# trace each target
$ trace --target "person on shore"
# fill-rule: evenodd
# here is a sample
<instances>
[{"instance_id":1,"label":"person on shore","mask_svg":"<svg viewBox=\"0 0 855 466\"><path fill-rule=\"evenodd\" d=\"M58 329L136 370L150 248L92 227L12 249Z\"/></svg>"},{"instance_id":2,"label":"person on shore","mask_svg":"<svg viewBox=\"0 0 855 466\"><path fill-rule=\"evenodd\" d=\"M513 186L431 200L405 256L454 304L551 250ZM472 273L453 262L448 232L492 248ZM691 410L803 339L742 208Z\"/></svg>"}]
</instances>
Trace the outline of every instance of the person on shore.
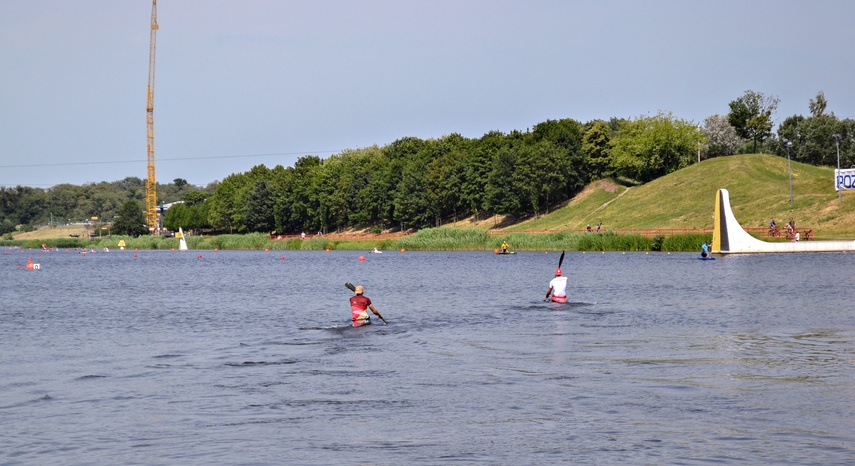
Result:
<instances>
[{"instance_id":1,"label":"person on shore","mask_svg":"<svg viewBox=\"0 0 855 466\"><path fill-rule=\"evenodd\" d=\"M374 307L370 298L364 296L364 288L361 284L355 287L355 295L350 298L350 302L352 313L352 322L355 327L371 324L370 317L367 311L370 310L381 319L385 321L383 317L378 310Z\"/></svg>"},{"instance_id":2,"label":"person on shore","mask_svg":"<svg viewBox=\"0 0 855 466\"><path fill-rule=\"evenodd\" d=\"M567 277L562 276L562 271L559 267L555 272L555 277L550 281L548 290L546 294L546 300L550 301L550 295L553 302L563 303L567 301L566 291Z\"/></svg>"}]
</instances>

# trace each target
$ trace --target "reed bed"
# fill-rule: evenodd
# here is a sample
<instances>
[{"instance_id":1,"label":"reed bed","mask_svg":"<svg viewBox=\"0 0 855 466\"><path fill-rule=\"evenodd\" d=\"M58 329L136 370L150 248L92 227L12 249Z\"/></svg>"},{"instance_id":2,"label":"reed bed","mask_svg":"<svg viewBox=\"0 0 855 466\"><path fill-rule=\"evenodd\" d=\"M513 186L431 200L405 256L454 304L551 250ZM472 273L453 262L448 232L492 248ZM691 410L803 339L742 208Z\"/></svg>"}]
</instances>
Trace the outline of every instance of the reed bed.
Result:
<instances>
[{"instance_id":1,"label":"reed bed","mask_svg":"<svg viewBox=\"0 0 855 466\"><path fill-rule=\"evenodd\" d=\"M423 230L399 239L378 239L370 237L363 239L330 240L323 237L313 237L308 239L272 240L266 235L258 233L246 234L230 234L214 236L185 236L190 250L341 250L368 251L375 247L381 250L499 250L503 241L507 242L511 250L528 251L651 251L686 252L699 251L703 242L711 243L711 234L690 234L649 238L639 235L621 235L610 232L600 233L557 232L545 233L531 233L517 232L491 237L486 230L445 228ZM37 240L1 240L0 245L28 249L40 249L43 243L49 248L73 248L118 249L118 241L125 240L125 249L179 249L179 240L175 238L114 236L92 241L81 238L60 238Z\"/></svg>"},{"instance_id":2,"label":"reed bed","mask_svg":"<svg viewBox=\"0 0 855 466\"><path fill-rule=\"evenodd\" d=\"M710 245L712 241L712 234L689 234L685 235L679 235L667 237L662 241L662 251L675 252L701 251L701 245L705 242Z\"/></svg>"},{"instance_id":3,"label":"reed bed","mask_svg":"<svg viewBox=\"0 0 855 466\"><path fill-rule=\"evenodd\" d=\"M414 234L403 237L397 241L398 249L402 248L410 250L481 250L485 248L490 239L487 230L446 228L435 228L429 229L421 230Z\"/></svg>"},{"instance_id":4,"label":"reed bed","mask_svg":"<svg viewBox=\"0 0 855 466\"><path fill-rule=\"evenodd\" d=\"M580 234L576 249L583 251L648 251L652 250L653 241L646 237L636 234L620 235L610 232L599 234L591 234L593 233Z\"/></svg>"},{"instance_id":5,"label":"reed bed","mask_svg":"<svg viewBox=\"0 0 855 466\"><path fill-rule=\"evenodd\" d=\"M495 250L500 249L502 242L507 242L510 250L575 250L580 234L569 232L540 233L532 234L517 232L501 236L490 238L486 246L489 249Z\"/></svg>"}]
</instances>

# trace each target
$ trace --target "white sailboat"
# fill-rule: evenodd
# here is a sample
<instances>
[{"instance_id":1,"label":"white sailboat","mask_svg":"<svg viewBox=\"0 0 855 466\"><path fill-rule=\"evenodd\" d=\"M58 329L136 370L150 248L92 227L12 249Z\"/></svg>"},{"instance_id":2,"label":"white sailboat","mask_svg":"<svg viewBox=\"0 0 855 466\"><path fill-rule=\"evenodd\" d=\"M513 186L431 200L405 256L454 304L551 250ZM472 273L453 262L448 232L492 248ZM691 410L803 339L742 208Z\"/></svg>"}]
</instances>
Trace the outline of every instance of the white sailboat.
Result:
<instances>
[{"instance_id":1,"label":"white sailboat","mask_svg":"<svg viewBox=\"0 0 855 466\"><path fill-rule=\"evenodd\" d=\"M179 240L179 250L182 251L187 251L188 249L185 237L184 236L183 231L181 227L179 227L179 230L176 236Z\"/></svg>"}]
</instances>

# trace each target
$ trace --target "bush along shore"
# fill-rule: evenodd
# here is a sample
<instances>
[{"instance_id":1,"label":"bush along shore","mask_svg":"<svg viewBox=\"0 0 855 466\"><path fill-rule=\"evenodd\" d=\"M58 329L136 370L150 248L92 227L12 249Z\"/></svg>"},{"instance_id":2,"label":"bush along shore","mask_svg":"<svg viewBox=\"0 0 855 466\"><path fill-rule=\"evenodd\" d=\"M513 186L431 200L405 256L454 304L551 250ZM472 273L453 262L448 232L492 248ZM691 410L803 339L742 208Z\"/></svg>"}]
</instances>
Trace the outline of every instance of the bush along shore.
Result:
<instances>
[{"instance_id":1,"label":"bush along shore","mask_svg":"<svg viewBox=\"0 0 855 466\"><path fill-rule=\"evenodd\" d=\"M375 247L381 250L418 250L443 251L466 250L498 250L503 242L508 242L512 251L574 250L579 251L643 251L688 252L699 251L702 243L712 241L711 234L695 234L648 237L632 234L560 232L540 233L528 233L516 232L503 235L492 235L485 230L446 228L425 229L398 239L377 239L367 235L344 239L328 239L322 236L303 239L276 240L260 233L207 236L185 236L190 250L369 250ZM115 236L92 240L72 238L17 240L1 240L0 246L28 249L41 249L43 243L47 248L66 249L75 248L118 249L119 240L124 240L126 249L155 250L170 250L179 248L179 239L148 236L139 237Z\"/></svg>"}]
</instances>

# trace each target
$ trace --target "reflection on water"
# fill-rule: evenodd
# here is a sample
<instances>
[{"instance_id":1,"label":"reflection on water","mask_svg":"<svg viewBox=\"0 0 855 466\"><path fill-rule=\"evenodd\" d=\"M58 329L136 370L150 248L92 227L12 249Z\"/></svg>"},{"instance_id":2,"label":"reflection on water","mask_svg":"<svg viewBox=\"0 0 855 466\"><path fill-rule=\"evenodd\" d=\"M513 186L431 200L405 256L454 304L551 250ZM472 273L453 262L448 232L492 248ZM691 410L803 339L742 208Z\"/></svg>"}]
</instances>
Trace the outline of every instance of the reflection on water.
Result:
<instances>
[{"instance_id":1,"label":"reflection on water","mask_svg":"<svg viewBox=\"0 0 855 466\"><path fill-rule=\"evenodd\" d=\"M851 254L730 256L699 262L694 254L567 254L563 268L570 279L568 304L542 302L559 254L531 252L502 257L489 253L390 252L358 261L359 252L277 252L210 252L127 251L81 255L68 250L40 255L41 271L18 270L32 252L0 254L4 293L0 315L0 346L5 357L0 369L0 427L5 435L0 464L436 464L441 462L503 464L675 464L716 463L850 464L854 454L855 312L848 292L853 286ZM351 328L345 281L362 285L390 324Z\"/></svg>"}]
</instances>

